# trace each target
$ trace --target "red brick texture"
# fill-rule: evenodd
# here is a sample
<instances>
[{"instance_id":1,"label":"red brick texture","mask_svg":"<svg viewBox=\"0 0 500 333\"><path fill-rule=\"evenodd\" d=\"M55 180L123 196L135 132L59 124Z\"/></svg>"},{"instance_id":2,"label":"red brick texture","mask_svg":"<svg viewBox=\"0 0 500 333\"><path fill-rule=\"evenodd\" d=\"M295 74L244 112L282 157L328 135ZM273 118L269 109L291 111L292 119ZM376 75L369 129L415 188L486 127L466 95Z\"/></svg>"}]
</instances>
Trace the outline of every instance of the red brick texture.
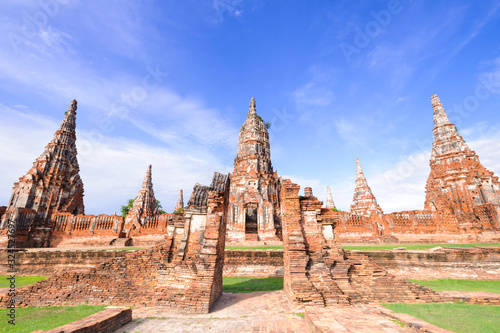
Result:
<instances>
[{"instance_id":1,"label":"red brick texture","mask_svg":"<svg viewBox=\"0 0 500 333\"><path fill-rule=\"evenodd\" d=\"M282 184L281 197L283 224L284 256L284 289L291 302L315 305L346 304L353 302L425 302L439 301L441 296L430 290L396 278L388 274L385 269L375 264L365 256L355 253L345 253L334 238L334 230L337 219L336 214L329 209L321 209L322 203L308 191L309 195L301 198L298 196L299 186L286 179Z\"/></svg>"},{"instance_id":2,"label":"red brick texture","mask_svg":"<svg viewBox=\"0 0 500 333\"><path fill-rule=\"evenodd\" d=\"M224 192L208 191L208 205L201 209L187 208L185 220L168 226L168 233L163 242L152 249L128 253L122 258L111 259L90 270L84 271L69 271L29 286L18 289L19 306L75 305L80 304L99 304L173 307L188 312L207 313L212 305L222 292L222 275L223 269L227 203L227 185ZM8 300L4 297L0 302L4 303Z\"/></svg>"}]
</instances>

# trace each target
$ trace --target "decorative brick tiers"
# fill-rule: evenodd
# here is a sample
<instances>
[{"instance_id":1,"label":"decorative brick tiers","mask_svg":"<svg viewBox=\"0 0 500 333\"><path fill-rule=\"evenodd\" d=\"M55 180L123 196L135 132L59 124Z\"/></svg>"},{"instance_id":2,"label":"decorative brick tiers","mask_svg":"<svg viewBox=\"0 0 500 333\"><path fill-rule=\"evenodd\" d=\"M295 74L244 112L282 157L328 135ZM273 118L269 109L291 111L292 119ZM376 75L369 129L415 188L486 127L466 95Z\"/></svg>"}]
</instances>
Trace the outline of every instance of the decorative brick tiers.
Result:
<instances>
[{"instance_id":1,"label":"decorative brick tiers","mask_svg":"<svg viewBox=\"0 0 500 333\"><path fill-rule=\"evenodd\" d=\"M452 232L477 232L477 230L499 229L500 199L500 184L497 178L493 173L482 166L476 153L469 148L458 132L456 127L450 122L438 97L433 94L432 101L434 113L434 140L430 162L431 170L426 187L426 197L425 208L449 220L448 227Z\"/></svg>"},{"instance_id":2,"label":"decorative brick tiers","mask_svg":"<svg viewBox=\"0 0 500 333\"><path fill-rule=\"evenodd\" d=\"M0 224L0 229L5 229L9 220L15 221L21 237L19 246L40 247L49 246L50 240L50 227L47 223L47 219L54 213L61 213L84 214L83 193L83 183L79 174L79 165L77 159L75 125L77 105L77 101L73 100L59 128L55 133L53 139L45 148L44 152L37 158L32 167L25 176L21 177L14 185L12 194ZM30 210L37 214L29 219L18 220L19 214L23 214L24 210Z\"/></svg>"},{"instance_id":3,"label":"decorative brick tiers","mask_svg":"<svg viewBox=\"0 0 500 333\"><path fill-rule=\"evenodd\" d=\"M257 115L255 99L251 98L247 119L241 127L238 144L238 152L234 162L234 171L230 178L230 202L228 214L228 241L235 242L249 240L278 240L281 231L279 201L279 181L277 173L273 171L270 152L269 136L266 125L261 117Z\"/></svg>"}]
</instances>

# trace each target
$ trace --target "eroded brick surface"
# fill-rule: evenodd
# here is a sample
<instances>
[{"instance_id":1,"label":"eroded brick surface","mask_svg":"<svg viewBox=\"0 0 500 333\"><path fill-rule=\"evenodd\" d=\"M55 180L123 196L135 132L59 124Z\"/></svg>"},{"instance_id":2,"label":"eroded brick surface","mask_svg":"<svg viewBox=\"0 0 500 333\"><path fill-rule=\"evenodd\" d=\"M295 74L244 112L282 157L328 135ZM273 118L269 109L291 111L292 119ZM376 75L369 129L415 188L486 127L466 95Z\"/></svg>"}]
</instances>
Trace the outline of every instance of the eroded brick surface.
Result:
<instances>
[{"instance_id":1,"label":"eroded brick surface","mask_svg":"<svg viewBox=\"0 0 500 333\"><path fill-rule=\"evenodd\" d=\"M18 231L22 237L26 237L26 242L21 246L50 246L50 226L46 223L53 213L64 212L75 214L84 214L83 193L83 183L79 174L79 165L77 159L75 125L77 105L77 101L73 100L59 128L55 133L53 139L45 148L44 152L37 158L32 167L25 176L21 177L14 185L11 197L0 224L0 229L5 229L9 220L16 221ZM28 210L34 212L33 217L29 219L22 217L20 221L18 217ZM27 233L29 232L38 234L31 237Z\"/></svg>"},{"instance_id":2,"label":"eroded brick surface","mask_svg":"<svg viewBox=\"0 0 500 333\"><path fill-rule=\"evenodd\" d=\"M343 251L335 239L334 232L337 216L331 209L321 209L322 203L313 196L311 188L306 188L304 197L298 197L299 186L286 179L282 184L281 197L283 220L284 254L284 288L287 295L292 302L319 306L369 302L431 302L441 300L440 296L431 290L396 278L362 254L353 252L347 253Z\"/></svg>"},{"instance_id":3,"label":"eroded brick surface","mask_svg":"<svg viewBox=\"0 0 500 333\"><path fill-rule=\"evenodd\" d=\"M148 222L148 218L158 215L158 210L156 206L156 200L154 194L152 179L152 166L149 165L143 182L141 188L138 193L133 202L133 205L125 218L123 230L127 237L130 237L134 230L139 230Z\"/></svg>"}]
</instances>

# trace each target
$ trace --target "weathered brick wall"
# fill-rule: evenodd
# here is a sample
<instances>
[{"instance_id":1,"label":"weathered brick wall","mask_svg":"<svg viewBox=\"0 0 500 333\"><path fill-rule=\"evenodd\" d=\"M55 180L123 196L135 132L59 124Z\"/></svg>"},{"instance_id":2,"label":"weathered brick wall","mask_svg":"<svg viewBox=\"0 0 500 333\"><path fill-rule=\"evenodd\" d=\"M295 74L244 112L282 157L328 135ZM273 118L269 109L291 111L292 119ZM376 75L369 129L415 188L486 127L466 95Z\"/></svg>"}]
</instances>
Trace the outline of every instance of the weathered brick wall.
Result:
<instances>
[{"instance_id":1,"label":"weathered brick wall","mask_svg":"<svg viewBox=\"0 0 500 333\"><path fill-rule=\"evenodd\" d=\"M281 198L283 223L284 257L284 288L288 298L295 303L319 305L339 304L347 304L353 302L429 302L441 300L439 295L431 290L396 278L362 254L344 252L334 238L334 229L339 218L329 209L321 209L322 203L313 196L310 187L306 192L310 194L302 198L298 196L299 186L286 179L282 184Z\"/></svg>"},{"instance_id":2,"label":"weathered brick wall","mask_svg":"<svg viewBox=\"0 0 500 333\"><path fill-rule=\"evenodd\" d=\"M224 192L208 191L208 204L204 211L193 209L193 215L200 215L197 226L188 219L168 227L168 233L163 242L151 249L127 253L121 258L113 258L90 270L82 271L68 271L32 285L18 289L19 306L75 305L80 304L100 304L173 307L189 312L207 313L212 305L222 292L222 268L224 257L225 225L227 221L224 213L227 208L227 183ZM8 299L4 296L0 301L5 304Z\"/></svg>"},{"instance_id":3,"label":"weathered brick wall","mask_svg":"<svg viewBox=\"0 0 500 333\"><path fill-rule=\"evenodd\" d=\"M225 250L224 273L222 275L230 277L284 277L283 262L283 250Z\"/></svg>"},{"instance_id":4,"label":"weathered brick wall","mask_svg":"<svg viewBox=\"0 0 500 333\"><path fill-rule=\"evenodd\" d=\"M402 278L423 280L453 278L458 279L485 280L497 280L500 275L500 247L484 247L482 248L452 248L440 249L433 252L425 251L355 251L369 258L386 269L391 274ZM352 251L346 251L348 254Z\"/></svg>"},{"instance_id":5,"label":"weathered brick wall","mask_svg":"<svg viewBox=\"0 0 500 333\"><path fill-rule=\"evenodd\" d=\"M114 258L123 258L127 252L125 251L68 250L69 251L47 251L25 252L22 251L16 252L16 274L20 276L36 275L43 276L51 276L64 273L69 271L91 269L108 260ZM0 254L0 275L6 275L8 268L7 262L8 252L3 250Z\"/></svg>"}]
</instances>

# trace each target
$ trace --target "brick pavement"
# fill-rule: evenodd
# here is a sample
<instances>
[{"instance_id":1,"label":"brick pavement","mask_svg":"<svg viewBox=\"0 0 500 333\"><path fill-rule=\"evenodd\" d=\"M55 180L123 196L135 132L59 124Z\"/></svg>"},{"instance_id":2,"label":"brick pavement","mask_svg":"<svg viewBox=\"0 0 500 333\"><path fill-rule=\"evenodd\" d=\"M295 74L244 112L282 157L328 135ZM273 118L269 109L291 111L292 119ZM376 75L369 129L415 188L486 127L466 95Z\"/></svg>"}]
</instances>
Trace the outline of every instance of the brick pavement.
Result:
<instances>
[{"instance_id":1,"label":"brick pavement","mask_svg":"<svg viewBox=\"0 0 500 333\"><path fill-rule=\"evenodd\" d=\"M245 294L238 294L224 293L216 303L213 310L208 314L179 314L167 309L155 307L151 308L137 308L133 310L133 321L118 330L119 333L155 333L167 332L172 333L197 332L250 333L265 332L270 333L287 332L313 332L304 320L296 314L305 312L304 307L297 305L293 305L289 303L283 291L274 291L270 292L257 292ZM402 327L386 315L381 315L382 309L389 314L392 312L375 305L360 305L358 306L330 306L326 308L318 307L308 307L306 311L310 321L316 332L327 333L331 332L382 333L389 333L416 332L408 327ZM448 332L444 330L431 330L427 332Z\"/></svg>"},{"instance_id":2,"label":"brick pavement","mask_svg":"<svg viewBox=\"0 0 500 333\"><path fill-rule=\"evenodd\" d=\"M305 320L295 314L304 312L303 308L289 304L283 291L274 291L270 292L259 292L240 294L224 293L215 304L213 310L208 314L183 315L161 308L139 308L133 310L133 321L120 329L118 332L134 333L139 332L143 333L164 332L174 333L189 332L215 332L236 333L265 332L300 333L309 331L306 324Z\"/></svg>"}]
</instances>

